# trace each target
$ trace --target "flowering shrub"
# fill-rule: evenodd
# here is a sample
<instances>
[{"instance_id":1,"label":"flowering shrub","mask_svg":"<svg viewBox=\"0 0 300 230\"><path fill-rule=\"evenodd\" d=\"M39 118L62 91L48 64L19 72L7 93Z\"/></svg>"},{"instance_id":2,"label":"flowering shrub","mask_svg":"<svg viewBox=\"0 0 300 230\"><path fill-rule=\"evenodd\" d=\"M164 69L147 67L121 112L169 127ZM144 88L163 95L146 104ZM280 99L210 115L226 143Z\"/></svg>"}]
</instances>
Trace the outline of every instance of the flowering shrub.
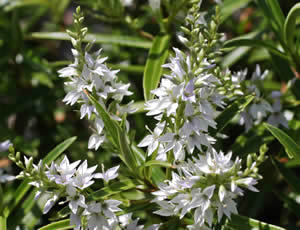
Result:
<instances>
[{"instance_id":1,"label":"flowering shrub","mask_svg":"<svg viewBox=\"0 0 300 230\"><path fill-rule=\"evenodd\" d=\"M137 33L151 41L149 54L145 61L143 84L144 102L135 101L136 86L122 77L122 70L127 68L121 65L119 71L108 63L109 58L104 54L105 48L94 51L98 38L93 42L84 21L85 15L79 6L73 15L73 30L67 30L65 35L72 43L72 62L58 71L58 75L65 84L66 95L61 100L68 106L78 109L78 118L88 123L90 137L85 142L87 154L80 153L79 160L72 162L70 154L61 155L77 138L68 138L40 160L16 152L10 141L0 143L0 151L10 151L9 158L22 170L15 178L24 180L17 191L15 204L4 207L0 197L0 229L10 229L6 222L13 210L31 186L35 187L29 200L25 202L30 210L37 201L44 215L58 211L42 229L82 229L91 230L146 229L150 230L161 229L284 229L277 226L258 221L238 214L242 196L258 196L264 180L260 167L271 161L297 192L299 188L292 172L281 162L266 155L270 152L267 146L275 138L282 144L288 157L299 163L300 146L285 132L298 117L293 111L299 100L297 75L299 70L299 50L290 48L295 43L299 49L299 35L290 39L287 34L296 28L296 17L299 13L299 3L293 7L284 22L270 22L274 32L281 32L280 48L259 40L244 38L229 40L221 32L223 2L205 3L200 0L171 2L151 0L144 6L157 22L161 33L154 38L150 33L143 31L136 21L123 13L139 4L132 1L110 0L112 1L85 2L86 14L92 13L88 9L102 9L105 14L95 16L113 22L122 21ZM258 64L249 76L248 70L233 71L222 61L228 49L237 46L259 46L267 49L275 65L282 61L288 66L292 74L282 89L266 89L266 84L272 77L268 70L263 71ZM270 1L258 1L262 9L276 16L275 20L284 20L284 16L277 12L281 8ZM139 131L131 117L143 111L147 117L142 120L145 131ZM139 40L131 42L129 38L115 42L145 48L149 41ZM293 198L280 194L280 198L292 206L292 210L299 205ZM0 168L0 183L15 180L14 176L3 174ZM94 166L88 167L88 156L92 156ZM233 130L236 126L241 132L237 137ZM143 133L143 137L135 133ZM171 36L176 31L172 41Z\"/></svg>"}]
</instances>

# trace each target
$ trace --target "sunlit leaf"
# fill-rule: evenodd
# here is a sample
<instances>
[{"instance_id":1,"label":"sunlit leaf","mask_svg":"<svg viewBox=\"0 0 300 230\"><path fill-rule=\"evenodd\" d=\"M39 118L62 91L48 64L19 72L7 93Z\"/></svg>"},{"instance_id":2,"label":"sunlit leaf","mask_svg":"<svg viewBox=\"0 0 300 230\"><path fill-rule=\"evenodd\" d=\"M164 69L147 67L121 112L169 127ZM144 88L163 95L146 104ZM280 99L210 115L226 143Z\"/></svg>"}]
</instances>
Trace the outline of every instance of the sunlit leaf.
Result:
<instances>
[{"instance_id":1,"label":"sunlit leaf","mask_svg":"<svg viewBox=\"0 0 300 230\"><path fill-rule=\"evenodd\" d=\"M72 229L75 227L70 225L70 220L69 219L63 220L52 223L38 229L41 230L59 230Z\"/></svg>"},{"instance_id":2,"label":"sunlit leaf","mask_svg":"<svg viewBox=\"0 0 300 230\"><path fill-rule=\"evenodd\" d=\"M145 100L148 100L154 97L151 93L151 90L156 89L160 81L163 71L162 66L165 62L168 56L168 50L170 43L170 36L168 35L158 35L155 39L149 53L145 68L143 81L144 95Z\"/></svg>"},{"instance_id":3,"label":"sunlit leaf","mask_svg":"<svg viewBox=\"0 0 300 230\"><path fill-rule=\"evenodd\" d=\"M269 124L265 123L264 125L272 134L284 147L287 154L288 154L289 158L293 158L300 159L300 148L298 144L290 137L284 132L281 130Z\"/></svg>"},{"instance_id":4,"label":"sunlit leaf","mask_svg":"<svg viewBox=\"0 0 300 230\"><path fill-rule=\"evenodd\" d=\"M149 41L138 37L119 35L103 34L94 34L90 33L86 35L86 37L82 40L85 42L90 42L95 41L95 43L106 44L111 44L125 46L140 48L142 48L146 49L151 48L152 44L153 43ZM67 33L63 32L35 32L28 35L26 39L40 39L59 40L70 40L70 36Z\"/></svg>"}]
</instances>

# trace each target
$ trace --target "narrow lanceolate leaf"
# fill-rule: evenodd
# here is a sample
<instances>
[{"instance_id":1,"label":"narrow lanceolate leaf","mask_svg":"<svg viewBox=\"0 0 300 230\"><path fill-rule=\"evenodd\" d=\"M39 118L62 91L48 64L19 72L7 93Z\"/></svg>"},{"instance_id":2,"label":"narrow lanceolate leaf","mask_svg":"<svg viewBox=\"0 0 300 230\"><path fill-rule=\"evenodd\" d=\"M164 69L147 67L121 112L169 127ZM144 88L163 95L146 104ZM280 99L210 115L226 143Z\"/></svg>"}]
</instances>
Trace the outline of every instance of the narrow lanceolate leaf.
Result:
<instances>
[{"instance_id":1,"label":"narrow lanceolate leaf","mask_svg":"<svg viewBox=\"0 0 300 230\"><path fill-rule=\"evenodd\" d=\"M76 140L76 137L72 137L57 145L53 150L49 152L43 160L44 165L45 164L48 164L55 160L58 157ZM30 188L29 181L28 179L25 179L17 189L14 195L14 199L12 204L8 207L8 213L12 213L11 212L19 203L26 194Z\"/></svg>"},{"instance_id":2,"label":"narrow lanceolate leaf","mask_svg":"<svg viewBox=\"0 0 300 230\"><path fill-rule=\"evenodd\" d=\"M295 174L283 164L272 158L272 162L278 170L283 177L286 182L292 187L295 192L300 193L300 180L297 176L296 174Z\"/></svg>"},{"instance_id":3,"label":"narrow lanceolate leaf","mask_svg":"<svg viewBox=\"0 0 300 230\"><path fill-rule=\"evenodd\" d=\"M254 98L254 96L250 95L249 95L244 98L243 96L241 99L234 102L227 108L216 118L217 128L218 129L212 129L210 130L210 134L214 136L217 133L222 131L234 117L245 109L251 102Z\"/></svg>"},{"instance_id":4,"label":"narrow lanceolate leaf","mask_svg":"<svg viewBox=\"0 0 300 230\"><path fill-rule=\"evenodd\" d=\"M265 123L264 125L272 134L284 147L286 152L290 159L291 158L300 159L300 146L290 137L284 132L277 128L269 124Z\"/></svg>"},{"instance_id":5,"label":"narrow lanceolate leaf","mask_svg":"<svg viewBox=\"0 0 300 230\"><path fill-rule=\"evenodd\" d=\"M120 193L131 189L136 188L137 184L133 183L133 181L129 179L128 179L126 180L125 180L111 184L109 187L105 187L99 190L94 192L89 195L88 200L97 200L104 199L112 195Z\"/></svg>"},{"instance_id":6,"label":"narrow lanceolate leaf","mask_svg":"<svg viewBox=\"0 0 300 230\"><path fill-rule=\"evenodd\" d=\"M278 50L277 49L277 48L270 44L262 40L257 39L239 38L235 38L237 39L233 39L226 42L224 48L233 47L240 47L244 46L251 47L255 47L264 48L273 53L285 59L287 59L286 55Z\"/></svg>"},{"instance_id":7,"label":"narrow lanceolate leaf","mask_svg":"<svg viewBox=\"0 0 300 230\"><path fill-rule=\"evenodd\" d=\"M100 116L104 123L106 131L109 133L116 148L118 148L120 151L121 156L120 157L124 162L132 171L136 168L137 164L136 158L135 157L129 146L128 139L127 141L126 135L126 131L122 129L116 121L112 119L111 118L109 114L98 102L95 97L94 97L88 93L86 93L89 99L95 107Z\"/></svg>"},{"instance_id":8,"label":"narrow lanceolate leaf","mask_svg":"<svg viewBox=\"0 0 300 230\"><path fill-rule=\"evenodd\" d=\"M296 29L296 22L298 17L299 19L300 15L300 2L293 6L293 7L289 12L287 17L284 23L284 39L286 43L286 44L290 49L294 49L296 48L294 45L294 37Z\"/></svg>"},{"instance_id":9,"label":"narrow lanceolate leaf","mask_svg":"<svg viewBox=\"0 0 300 230\"><path fill-rule=\"evenodd\" d=\"M47 156L43 159L43 163L45 164L49 164L64 152L77 138L78 137L71 137L58 145L51 151L47 154Z\"/></svg>"},{"instance_id":10,"label":"narrow lanceolate leaf","mask_svg":"<svg viewBox=\"0 0 300 230\"><path fill-rule=\"evenodd\" d=\"M276 38L280 40L281 43L283 40L283 31L284 17L277 0L257 0L256 2L263 13L265 17L270 25L272 29L276 35Z\"/></svg>"},{"instance_id":11,"label":"narrow lanceolate leaf","mask_svg":"<svg viewBox=\"0 0 300 230\"><path fill-rule=\"evenodd\" d=\"M145 100L148 100L152 98L151 91L151 90L156 89L160 81L163 71L162 65L164 64L168 56L168 51L170 40L170 36L168 35L158 35L155 39L149 52L149 53L145 68L143 81L144 95Z\"/></svg>"},{"instance_id":12,"label":"narrow lanceolate leaf","mask_svg":"<svg viewBox=\"0 0 300 230\"><path fill-rule=\"evenodd\" d=\"M69 219L65 219L65 220L58 221L50 224L43 227L39 228L39 230L61 230L72 229L76 226L72 226L70 225L70 221Z\"/></svg>"},{"instance_id":13,"label":"narrow lanceolate leaf","mask_svg":"<svg viewBox=\"0 0 300 230\"><path fill-rule=\"evenodd\" d=\"M118 134L118 129L121 129L117 123L113 120L111 118L107 111L102 107L96 99L96 98L91 95L87 93L86 94L91 102L95 107L100 116L104 123L107 131L111 136L112 138L112 140L116 147L120 146L119 145Z\"/></svg>"},{"instance_id":14,"label":"narrow lanceolate leaf","mask_svg":"<svg viewBox=\"0 0 300 230\"><path fill-rule=\"evenodd\" d=\"M273 225L262 222L258 220L254 219L239 215L232 215L230 220L228 220L225 224L224 229L227 230L251 230L255 229L260 230L285 230L285 229L278 226Z\"/></svg>"},{"instance_id":15,"label":"narrow lanceolate leaf","mask_svg":"<svg viewBox=\"0 0 300 230\"><path fill-rule=\"evenodd\" d=\"M157 160L149 160L151 161L147 161L142 167L158 166L169 168L173 167L172 166L172 164L171 163Z\"/></svg>"},{"instance_id":16,"label":"narrow lanceolate leaf","mask_svg":"<svg viewBox=\"0 0 300 230\"><path fill-rule=\"evenodd\" d=\"M7 11L11 11L17 9L15 8L19 8L29 6L37 5L42 6L40 5L48 6L49 4L50 3L46 0L28 0L24 1L20 0L12 0L8 1L0 1L0 7L3 7L4 5L4 10Z\"/></svg>"},{"instance_id":17,"label":"narrow lanceolate leaf","mask_svg":"<svg viewBox=\"0 0 300 230\"><path fill-rule=\"evenodd\" d=\"M279 4L279 0L266 0L267 3L271 12L272 12L273 18L274 16L273 20L276 21L276 22L280 29L284 28L283 27L284 21L285 18L283 13Z\"/></svg>"},{"instance_id":18,"label":"narrow lanceolate leaf","mask_svg":"<svg viewBox=\"0 0 300 230\"><path fill-rule=\"evenodd\" d=\"M84 39L85 42L90 42L95 41L95 43L107 44L111 44L125 46L140 48L148 49L152 47L152 42L138 37L119 35L97 34L95 34L89 33ZM27 39L40 39L59 40L70 40L70 36L67 33L63 32L34 32L27 36Z\"/></svg>"},{"instance_id":19,"label":"narrow lanceolate leaf","mask_svg":"<svg viewBox=\"0 0 300 230\"><path fill-rule=\"evenodd\" d=\"M221 5L220 3L221 22L223 22L236 11L243 7L245 7L248 3L252 1L253 0L238 0L240 1L234 0L225 0L227 1L223 1Z\"/></svg>"},{"instance_id":20,"label":"narrow lanceolate leaf","mask_svg":"<svg viewBox=\"0 0 300 230\"><path fill-rule=\"evenodd\" d=\"M6 230L7 228L7 221L6 223L7 218L4 216L0 216L0 229L2 230Z\"/></svg>"}]
</instances>

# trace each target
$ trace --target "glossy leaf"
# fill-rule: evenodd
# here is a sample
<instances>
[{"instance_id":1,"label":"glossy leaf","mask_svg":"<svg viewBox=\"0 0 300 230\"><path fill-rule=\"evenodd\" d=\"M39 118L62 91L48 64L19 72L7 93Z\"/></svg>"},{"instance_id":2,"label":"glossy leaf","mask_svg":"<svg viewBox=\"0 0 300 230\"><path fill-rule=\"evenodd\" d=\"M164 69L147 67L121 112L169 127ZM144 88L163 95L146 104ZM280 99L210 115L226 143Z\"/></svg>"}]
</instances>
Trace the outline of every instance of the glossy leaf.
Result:
<instances>
[{"instance_id":1,"label":"glossy leaf","mask_svg":"<svg viewBox=\"0 0 300 230\"><path fill-rule=\"evenodd\" d=\"M120 129L120 128L116 122L117 121L112 120L110 116L107 111L103 108L93 96L87 93L88 94L86 94L91 102L95 107L100 116L104 123L107 131L111 135L113 142L114 143L117 148L119 143L118 136L118 129Z\"/></svg>"},{"instance_id":2,"label":"glossy leaf","mask_svg":"<svg viewBox=\"0 0 300 230\"><path fill-rule=\"evenodd\" d=\"M158 166L169 168L173 167L172 166L172 164L171 163L157 160L152 160L147 162L141 167L145 168L143 167Z\"/></svg>"},{"instance_id":3,"label":"glossy leaf","mask_svg":"<svg viewBox=\"0 0 300 230\"><path fill-rule=\"evenodd\" d=\"M266 42L262 40L254 39L240 38L236 38L238 39L233 39L226 42L224 47L226 48L231 47L243 47L241 46L255 47L264 48L273 53L283 58L287 59L287 58L284 53L283 53L276 49L277 48L271 45L271 44Z\"/></svg>"},{"instance_id":4,"label":"glossy leaf","mask_svg":"<svg viewBox=\"0 0 300 230\"><path fill-rule=\"evenodd\" d=\"M162 65L164 64L168 56L168 51L170 40L170 36L168 35L158 35L155 39L149 53L145 68L143 80L144 96L145 100L148 100L152 98L151 90L156 89L160 81L163 71Z\"/></svg>"},{"instance_id":5,"label":"glossy leaf","mask_svg":"<svg viewBox=\"0 0 300 230\"><path fill-rule=\"evenodd\" d=\"M294 44L294 37L296 29L296 22L298 17L299 19L300 15L300 3L295 4L293 7L289 12L287 17L284 23L284 39L289 48L293 50L294 49L297 47Z\"/></svg>"},{"instance_id":6,"label":"glossy leaf","mask_svg":"<svg viewBox=\"0 0 300 230\"><path fill-rule=\"evenodd\" d=\"M70 221L69 219L65 219L65 220L58 221L50 224L43 227L39 228L39 230L59 230L72 229L75 227L70 225Z\"/></svg>"},{"instance_id":7,"label":"glossy leaf","mask_svg":"<svg viewBox=\"0 0 300 230\"><path fill-rule=\"evenodd\" d=\"M6 223L7 218L4 216L0 216L0 229L2 230L6 230L7 228L7 221Z\"/></svg>"},{"instance_id":8,"label":"glossy leaf","mask_svg":"<svg viewBox=\"0 0 300 230\"><path fill-rule=\"evenodd\" d=\"M89 195L88 199L96 200L100 200L115 194L117 194L123 191L126 191L131 189L136 188L137 185L131 180L129 179L127 179L110 185L109 187L105 187L97 191L96 191Z\"/></svg>"},{"instance_id":9,"label":"glossy leaf","mask_svg":"<svg viewBox=\"0 0 300 230\"><path fill-rule=\"evenodd\" d=\"M249 218L244 216L232 214L231 219L226 222L224 228L222 229L229 230L242 230L240 229L247 230L254 230L252 229L261 230L285 230L284 228L277 226L265 223L255 219Z\"/></svg>"},{"instance_id":10,"label":"glossy leaf","mask_svg":"<svg viewBox=\"0 0 300 230\"><path fill-rule=\"evenodd\" d=\"M4 4L4 10L7 11L11 11L16 9L17 8L29 6L37 5L41 6L42 5L48 6L49 5L49 1L47 0L25 0L27 1L21 0L12 0L8 1L4 1L0 2L0 6L1 8Z\"/></svg>"},{"instance_id":11,"label":"glossy leaf","mask_svg":"<svg viewBox=\"0 0 300 230\"><path fill-rule=\"evenodd\" d=\"M272 30L276 33L278 39L282 42L283 40L283 29L284 17L282 17L283 13L282 13L279 5L278 4L277 0L258 0L257 2L258 6L259 6L268 22L271 26Z\"/></svg>"},{"instance_id":12,"label":"glossy leaf","mask_svg":"<svg viewBox=\"0 0 300 230\"><path fill-rule=\"evenodd\" d=\"M71 137L55 147L52 151L49 152L43 160L44 165L45 164L49 164L53 161L65 151L77 138L78 137Z\"/></svg>"},{"instance_id":13,"label":"glossy leaf","mask_svg":"<svg viewBox=\"0 0 300 230\"><path fill-rule=\"evenodd\" d=\"M104 123L105 127L105 128L110 135L115 146L117 148L120 150L120 157L125 164L132 170L136 169L137 163L137 162L133 152L132 151L129 145L129 141L126 136L126 131L122 129L116 121L112 119L111 118L110 114L104 109L93 96L87 93L86 95L87 95L89 99L95 107L100 116Z\"/></svg>"},{"instance_id":14,"label":"glossy leaf","mask_svg":"<svg viewBox=\"0 0 300 230\"><path fill-rule=\"evenodd\" d=\"M293 158L300 159L300 146L290 137L284 132L277 128L269 124L265 123L264 125L272 134L284 147L286 152L289 157L289 158Z\"/></svg>"},{"instance_id":15,"label":"glossy leaf","mask_svg":"<svg viewBox=\"0 0 300 230\"><path fill-rule=\"evenodd\" d=\"M241 8L247 6L248 3L252 1L253 0L238 0L240 1L234 0L226 0L225 2L224 0L220 6L221 20L223 22L236 11Z\"/></svg>"},{"instance_id":16,"label":"glossy leaf","mask_svg":"<svg viewBox=\"0 0 300 230\"><path fill-rule=\"evenodd\" d=\"M95 41L95 43L106 44L111 44L125 46L140 48L148 49L152 47L152 42L149 41L138 37L119 35L98 34L94 34L90 33L88 34L87 34L83 41L86 42L90 42ZM70 36L66 33L62 32L35 32L30 34L27 38L30 39L40 39L59 40L70 40Z\"/></svg>"}]
</instances>

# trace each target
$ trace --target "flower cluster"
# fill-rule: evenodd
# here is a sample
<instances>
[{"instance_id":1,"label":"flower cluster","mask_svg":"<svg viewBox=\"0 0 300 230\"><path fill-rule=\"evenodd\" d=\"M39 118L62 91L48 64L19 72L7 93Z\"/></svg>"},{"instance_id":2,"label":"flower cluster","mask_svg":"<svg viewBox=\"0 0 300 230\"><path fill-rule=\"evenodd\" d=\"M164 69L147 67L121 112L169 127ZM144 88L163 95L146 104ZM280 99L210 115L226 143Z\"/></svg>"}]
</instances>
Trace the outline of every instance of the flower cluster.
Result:
<instances>
[{"instance_id":1,"label":"flower cluster","mask_svg":"<svg viewBox=\"0 0 300 230\"><path fill-rule=\"evenodd\" d=\"M152 202L157 203L160 207L156 214L164 216L179 216L181 219L189 213L193 213L194 224L188 227L192 229L211 229L215 215L219 223L224 214L230 219L231 213L237 213L237 205L234 199L244 194L243 189L247 189L255 192L259 191L254 187L260 177L257 173L257 166L265 159L262 153L258 158L255 154L255 161L253 162L252 158L247 161L247 169L242 170L241 161L238 157L235 161L231 160L232 152L225 155L221 152L219 153L212 149L207 152L205 156L200 155L194 158L177 166L178 173L172 172L172 179L160 184L159 190L153 193L156 197Z\"/></svg>"},{"instance_id":2,"label":"flower cluster","mask_svg":"<svg viewBox=\"0 0 300 230\"><path fill-rule=\"evenodd\" d=\"M213 74L205 72L196 74L193 68L193 63L190 56L186 55L178 49L174 49L176 56L171 58L171 63L163 65L171 70L170 75L165 75L161 82L160 87L151 92L157 97L152 100L147 101L145 105L148 111L147 115L154 115L159 122L156 127L153 134L145 137L138 146L143 147L148 146L148 154L150 155L158 148L158 152L159 158L166 158L162 156L171 150L173 151L175 160L184 160L186 148L189 153L193 153L195 147L202 152L202 146L210 147L215 140L208 133L209 127L216 128L216 123L214 120L216 116L216 107L223 107L225 103L223 101L223 96L217 92L217 85L221 82ZM201 68L211 69L214 65L207 62L203 62Z\"/></svg>"},{"instance_id":3,"label":"flower cluster","mask_svg":"<svg viewBox=\"0 0 300 230\"><path fill-rule=\"evenodd\" d=\"M117 76L118 70L110 70L105 63L107 58L101 56L101 49L94 53L90 53L91 43L86 46L84 52L82 49L81 44L87 32L87 28L82 28L83 16L79 9L75 15L74 13L76 33L68 31L73 45L72 53L74 57L74 62L68 66L58 71L60 77L67 78L70 80L65 83L69 91L63 100L67 104L73 105L76 103L80 103L81 105L80 109L81 119L87 116L89 120L93 114L95 115L94 124L94 133L90 138L88 145L88 148L97 150L101 144L106 140L105 132L102 120L94 106L89 100L87 94L94 96L103 107L113 114L112 118L119 121L124 113L133 112L128 105L128 109L120 109L120 103L124 96L128 96L132 94L128 89L130 85L119 82ZM109 103L112 99L115 103Z\"/></svg>"},{"instance_id":4,"label":"flower cluster","mask_svg":"<svg viewBox=\"0 0 300 230\"><path fill-rule=\"evenodd\" d=\"M101 229L115 229L111 226L115 226L119 224L119 220L115 213L121 211L119 205L123 202L113 199L109 199L102 201L91 201L88 198L89 193L87 189L96 181L93 179L103 179L107 183L111 180L115 179L118 175L119 166L114 167L100 173L94 173L97 167L95 166L89 168L86 160L83 162L78 161L70 163L66 155L59 164L52 162L50 167L44 165L41 160L36 166L33 162L33 158L28 158L24 155L24 164L20 159L20 155L18 152L15 156L10 156L11 159L24 170L16 178L26 178L30 180L30 184L38 188L37 193L36 191L35 200L41 196L46 196L47 198L43 211L44 214L48 213L53 206L60 200L64 198L66 200L59 203L67 203L71 212L70 217L70 224L75 225L75 229L81 229L82 225L82 218L86 219L87 223L86 229L92 230Z\"/></svg>"},{"instance_id":5,"label":"flower cluster","mask_svg":"<svg viewBox=\"0 0 300 230\"><path fill-rule=\"evenodd\" d=\"M235 77L236 77L236 84L244 86L243 88L244 94L251 94L255 96L253 102L241 113L240 124L245 125L247 131L254 125L258 124L262 122L264 118L267 118L267 122L275 126L281 125L288 128L288 123L285 117L282 112L282 106L280 101L281 93L278 91L272 91L269 98L262 94L260 89L262 82L266 77L268 75L268 71L265 71L262 73L259 65L257 65L255 70L252 75L248 85L245 84L246 77L247 73L247 70L238 72ZM271 101L272 105L268 102Z\"/></svg>"}]
</instances>

